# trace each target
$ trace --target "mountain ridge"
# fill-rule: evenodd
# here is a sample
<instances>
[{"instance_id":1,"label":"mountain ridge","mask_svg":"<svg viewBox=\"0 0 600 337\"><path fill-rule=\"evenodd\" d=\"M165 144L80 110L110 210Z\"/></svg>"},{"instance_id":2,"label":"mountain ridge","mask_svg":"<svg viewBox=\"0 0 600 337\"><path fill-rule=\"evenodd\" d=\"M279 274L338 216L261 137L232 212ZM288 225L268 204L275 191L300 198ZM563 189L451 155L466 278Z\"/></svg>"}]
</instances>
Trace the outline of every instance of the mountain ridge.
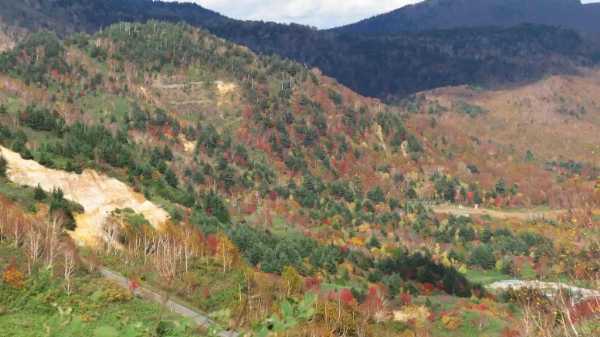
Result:
<instances>
[{"instance_id":1,"label":"mountain ridge","mask_svg":"<svg viewBox=\"0 0 600 337\"><path fill-rule=\"evenodd\" d=\"M296 24L287 25L254 21L246 22L231 19L193 4L166 3L146 0L106 1L58 0L30 0L26 2L5 2L0 4L0 12L6 21L19 33L13 36L24 36L23 31L53 30L63 37L75 32L83 31L91 34L106 26L120 21L143 22L150 20L183 21L238 44L244 45L261 54L275 54L320 69L327 75L332 77L361 94L393 101L419 91L447 85L467 84L488 86L537 79L544 75L571 71L578 66L591 64L600 57L595 55L586 38L573 31L544 26L526 25L505 28L475 27L437 31L374 35L320 31Z\"/></svg>"},{"instance_id":2,"label":"mountain ridge","mask_svg":"<svg viewBox=\"0 0 600 337\"><path fill-rule=\"evenodd\" d=\"M347 25L330 30L338 32L378 34L422 31L463 27L476 27L493 26L508 27L525 23L549 25L553 25L585 32L600 33L600 7L598 3L584 4L577 0L441 0L427 0L420 3L405 6L398 9Z\"/></svg>"}]
</instances>

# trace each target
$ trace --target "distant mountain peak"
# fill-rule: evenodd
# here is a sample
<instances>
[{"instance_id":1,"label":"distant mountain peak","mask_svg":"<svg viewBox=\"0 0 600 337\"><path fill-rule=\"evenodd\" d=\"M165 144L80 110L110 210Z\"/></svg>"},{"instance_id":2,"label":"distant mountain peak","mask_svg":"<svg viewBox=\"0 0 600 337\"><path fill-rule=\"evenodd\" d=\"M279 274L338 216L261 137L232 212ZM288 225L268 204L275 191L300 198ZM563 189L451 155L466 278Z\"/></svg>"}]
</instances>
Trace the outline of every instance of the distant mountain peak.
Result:
<instances>
[{"instance_id":1,"label":"distant mountain peak","mask_svg":"<svg viewBox=\"0 0 600 337\"><path fill-rule=\"evenodd\" d=\"M392 33L468 27L494 26L507 27L525 23L529 23L560 26L581 31L600 33L600 6L593 4L584 4L579 0L427 0L420 3L405 6L396 10L349 25L333 29L336 31L362 33Z\"/></svg>"}]
</instances>

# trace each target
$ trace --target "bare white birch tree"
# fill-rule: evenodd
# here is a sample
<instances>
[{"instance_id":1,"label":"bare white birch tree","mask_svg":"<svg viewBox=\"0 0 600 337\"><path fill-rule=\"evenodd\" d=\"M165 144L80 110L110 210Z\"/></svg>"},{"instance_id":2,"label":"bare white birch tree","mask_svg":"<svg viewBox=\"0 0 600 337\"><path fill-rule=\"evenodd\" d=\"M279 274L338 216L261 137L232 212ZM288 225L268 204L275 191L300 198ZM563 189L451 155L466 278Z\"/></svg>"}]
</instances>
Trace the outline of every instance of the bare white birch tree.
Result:
<instances>
[{"instance_id":1,"label":"bare white birch tree","mask_svg":"<svg viewBox=\"0 0 600 337\"><path fill-rule=\"evenodd\" d=\"M34 225L30 225L26 235L26 252L27 260L28 274L31 275L33 267L38 261L42 257L43 249L42 245L43 241L42 235L39 231Z\"/></svg>"},{"instance_id":2,"label":"bare white birch tree","mask_svg":"<svg viewBox=\"0 0 600 337\"><path fill-rule=\"evenodd\" d=\"M53 268L54 264L55 257L57 253L60 233L62 229L62 220L60 216L51 216L45 223L45 228L46 250L47 254L46 259L46 263L48 268Z\"/></svg>"},{"instance_id":3,"label":"bare white birch tree","mask_svg":"<svg viewBox=\"0 0 600 337\"><path fill-rule=\"evenodd\" d=\"M65 281L65 286L68 296L70 296L72 287L72 279L74 274L75 268L75 260L74 251L71 249L63 249L63 256L64 258L63 263L64 273L63 273Z\"/></svg>"}]
</instances>

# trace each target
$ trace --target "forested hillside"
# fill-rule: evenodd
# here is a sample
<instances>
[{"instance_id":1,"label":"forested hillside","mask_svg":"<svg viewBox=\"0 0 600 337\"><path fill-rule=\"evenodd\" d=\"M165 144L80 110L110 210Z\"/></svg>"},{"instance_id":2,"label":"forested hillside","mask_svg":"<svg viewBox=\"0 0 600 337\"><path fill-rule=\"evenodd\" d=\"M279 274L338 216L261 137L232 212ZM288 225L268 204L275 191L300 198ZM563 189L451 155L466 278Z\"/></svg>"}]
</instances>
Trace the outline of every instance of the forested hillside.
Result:
<instances>
[{"instance_id":1,"label":"forested hillside","mask_svg":"<svg viewBox=\"0 0 600 337\"><path fill-rule=\"evenodd\" d=\"M458 28L463 27L486 27L491 26L508 27L527 23L558 26L591 33L600 33L600 5L593 3L584 4L579 0L435 0L427 0L413 5L409 5L390 12L366 19L356 23L333 29L338 32L355 33L384 34Z\"/></svg>"},{"instance_id":2,"label":"forested hillside","mask_svg":"<svg viewBox=\"0 0 600 337\"><path fill-rule=\"evenodd\" d=\"M319 68L326 74L364 95L381 98L391 101L421 91L439 87L466 84L491 87L537 80L545 75L574 72L577 66L594 64L596 59L593 49L577 32L547 26L524 25L510 28L463 28L417 33L403 33L392 35L357 35L352 33L334 34L304 29L299 31L273 30L270 26L256 25L243 29L230 25L213 29L219 35L246 45L264 53L276 53Z\"/></svg>"},{"instance_id":3,"label":"forested hillside","mask_svg":"<svg viewBox=\"0 0 600 337\"><path fill-rule=\"evenodd\" d=\"M134 281L158 288L209 314L220 329L230 328L262 336L413 336L427 332L434 336L517 335L528 319L541 319L532 331L562 331L565 326L592 336L597 330L587 306L582 309L553 300L536 291L494 293L483 286L495 281L514 278L556 280L574 279L583 287L598 288L598 206L600 202L598 147L598 74L587 69L588 78L576 75L507 92L486 91L476 87L464 87L418 94L391 106L357 94L315 70L277 56L261 56L189 25L152 21L114 24L92 35L80 33L61 39L51 33L37 33L0 55L0 145L53 170L79 173L93 170L122 181L147 200L167 211L170 220L158 227L132 209L114 209L96 234L101 244L80 249L85 258L127 275ZM0 192L18 209L9 214L27 214L58 233L65 238L88 211L60 190L14 184L14 162L0 159ZM467 208L476 206L518 213L520 208L560 209L560 216L527 218L443 215L435 212L438 203ZM2 292L14 296L21 288L36 284L35 261L2 261ZM39 244L27 233L26 221L9 221L11 227L0 226L1 245L22 247L27 255ZM578 45L562 46L545 37L541 47L571 53ZM563 123L570 132L562 135L565 146L547 141ZM499 112L522 113L514 124ZM546 28L523 27L527 33L544 34ZM566 87L580 96L561 97ZM487 130L513 130L523 137ZM144 325L133 325L130 330L144 331ZM20 307L7 299L11 312ZM15 273L23 282L13 283Z\"/></svg>"},{"instance_id":4,"label":"forested hillside","mask_svg":"<svg viewBox=\"0 0 600 337\"><path fill-rule=\"evenodd\" d=\"M382 98L392 101L420 91L443 86L463 84L490 86L536 80L545 75L572 72L578 66L591 64L598 61L597 47L573 31L545 26L525 25L503 28L487 28L478 27L414 33L398 32L366 35L333 31L319 31L305 26L231 20L193 4L164 3L146 0L95 0L91 1L71 0L52 1L46 0L32 0L25 2L3 2L0 6L0 15L10 26L27 31L52 30L63 36L68 33L82 31L93 33L106 26L121 21L142 22L151 19L184 22L203 28L223 38L249 47L256 52L277 55L320 69L327 75L335 78L343 84L364 95ZM570 17L561 12L561 17Z\"/></svg>"}]
</instances>

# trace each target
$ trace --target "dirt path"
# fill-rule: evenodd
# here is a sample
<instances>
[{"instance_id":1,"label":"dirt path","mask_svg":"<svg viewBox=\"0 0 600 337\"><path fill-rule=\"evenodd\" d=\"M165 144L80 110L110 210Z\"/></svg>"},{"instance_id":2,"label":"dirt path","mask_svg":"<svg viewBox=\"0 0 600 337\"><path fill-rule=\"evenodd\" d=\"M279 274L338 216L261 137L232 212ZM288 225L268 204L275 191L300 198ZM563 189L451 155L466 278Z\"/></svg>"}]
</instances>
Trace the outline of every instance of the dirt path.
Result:
<instances>
[{"instance_id":1,"label":"dirt path","mask_svg":"<svg viewBox=\"0 0 600 337\"><path fill-rule=\"evenodd\" d=\"M533 219L546 219L555 220L568 212L565 210L556 210L538 211L534 210L512 211L505 211L480 208L463 207L447 205L432 206L433 212L440 214L449 214L458 216L487 215L493 218L502 219L535 220Z\"/></svg>"},{"instance_id":2,"label":"dirt path","mask_svg":"<svg viewBox=\"0 0 600 337\"><path fill-rule=\"evenodd\" d=\"M146 199L142 194L136 192L126 184L114 178L99 174L92 170L86 170L79 174L71 173L47 168L32 160L25 160L17 153L6 148L0 146L0 153L6 160L8 165L7 176L12 182L22 185L33 187L39 186L47 192L51 192L54 188L60 188L64 193L64 197L83 206L85 213L76 215L75 219L77 224L75 231L70 233L72 237L78 244L92 246L99 244L104 236L103 226L110 213L116 209L130 208L142 215L157 229L168 220L168 213L164 210Z\"/></svg>"},{"instance_id":3,"label":"dirt path","mask_svg":"<svg viewBox=\"0 0 600 337\"><path fill-rule=\"evenodd\" d=\"M192 320L198 327L209 328L215 325L214 321L194 309L179 303L172 299L170 299L159 293L143 286L142 286L135 290L134 291L134 295L159 304L172 312ZM129 289L129 280L120 274L104 267L99 267L98 270L101 275L106 279L125 289ZM220 331L217 335L221 337L238 337L241 335L234 331Z\"/></svg>"}]
</instances>

